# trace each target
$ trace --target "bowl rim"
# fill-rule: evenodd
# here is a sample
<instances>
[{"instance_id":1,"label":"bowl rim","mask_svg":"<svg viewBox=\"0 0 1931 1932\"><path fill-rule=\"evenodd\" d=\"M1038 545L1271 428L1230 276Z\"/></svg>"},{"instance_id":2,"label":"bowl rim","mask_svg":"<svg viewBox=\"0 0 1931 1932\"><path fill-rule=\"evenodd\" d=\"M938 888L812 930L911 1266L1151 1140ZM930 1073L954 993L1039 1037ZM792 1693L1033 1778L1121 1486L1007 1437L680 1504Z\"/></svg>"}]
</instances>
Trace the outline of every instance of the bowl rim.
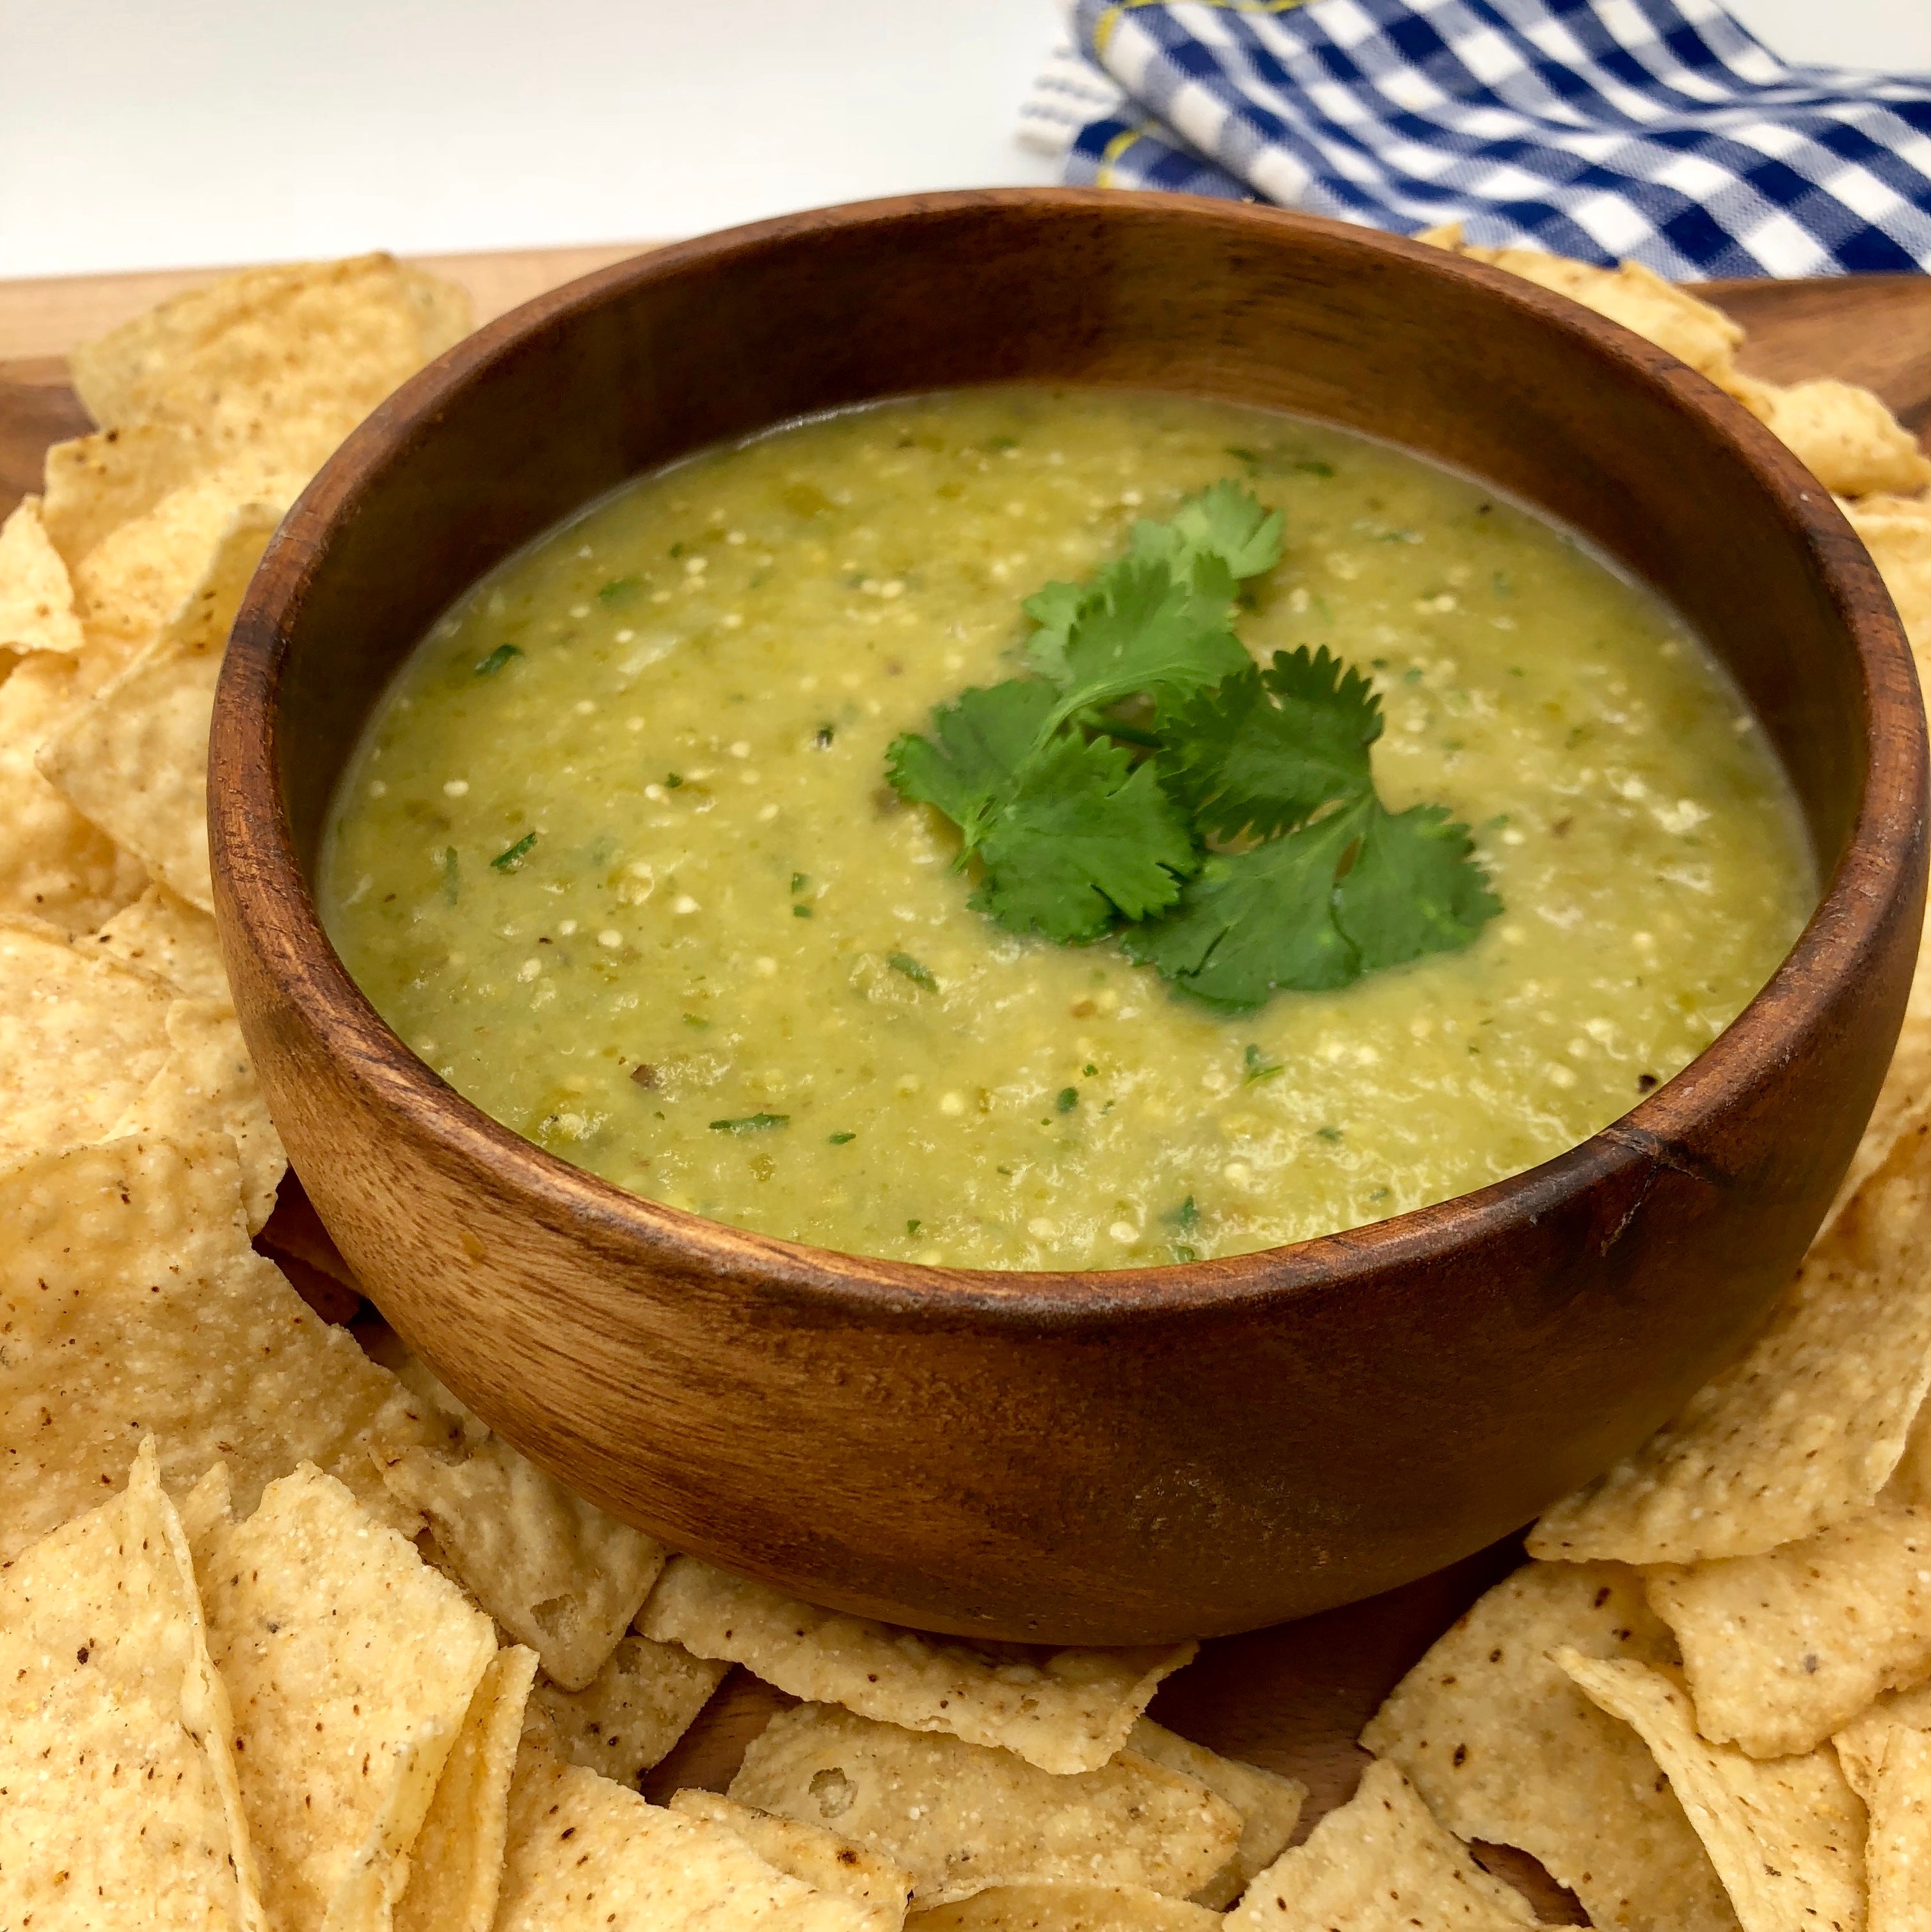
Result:
<instances>
[{"instance_id":1,"label":"bowl rim","mask_svg":"<svg viewBox=\"0 0 1931 1932\"><path fill-rule=\"evenodd\" d=\"M1683 1142L1822 1017L1839 980L1880 934L1920 838L1926 779L1923 706L1884 700L1900 674L1915 695L1915 665L1881 577L1830 494L1743 406L1665 350L1568 298L1501 270L1401 236L1263 205L1151 191L1021 187L911 194L812 209L698 236L596 270L487 322L410 379L352 433L306 488L272 538L237 616L214 701L209 813L220 923L237 920L282 1000L293 1003L326 1049L449 1159L488 1168L497 1188L549 1220L566 1219L604 1247L682 1265L796 1305L919 1325L989 1318L1058 1330L1165 1319L1188 1308L1237 1312L1397 1268L1437 1262L1572 1205L1620 1172L1704 1168ZM465 1098L416 1055L377 1012L335 952L297 856L278 771L286 614L301 603L335 530L356 514L362 490L460 392L532 336L594 310L620 292L827 230L927 221L970 208L1081 209L1101 221L1163 219L1221 223L1234 241L1306 233L1373 255L1392 254L1484 291L1627 367L1730 445L1782 508L1793 539L1804 544L1858 658L1865 754L1862 790L1845 848L1799 935L1758 994L1687 1065L1610 1124L1538 1165L1443 1201L1352 1228L1236 1256L1113 1269L1031 1270L956 1268L856 1255L743 1229L629 1192L526 1139Z\"/></svg>"}]
</instances>

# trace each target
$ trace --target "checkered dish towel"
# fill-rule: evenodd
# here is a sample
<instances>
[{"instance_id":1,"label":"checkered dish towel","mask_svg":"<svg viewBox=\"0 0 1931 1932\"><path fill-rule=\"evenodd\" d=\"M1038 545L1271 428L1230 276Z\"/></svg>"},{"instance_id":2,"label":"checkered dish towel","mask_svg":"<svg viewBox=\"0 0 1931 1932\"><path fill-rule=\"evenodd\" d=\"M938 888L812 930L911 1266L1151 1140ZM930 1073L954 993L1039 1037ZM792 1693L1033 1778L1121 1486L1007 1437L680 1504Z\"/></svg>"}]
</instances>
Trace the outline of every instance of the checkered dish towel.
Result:
<instances>
[{"instance_id":1,"label":"checkered dish towel","mask_svg":"<svg viewBox=\"0 0 1931 1932\"><path fill-rule=\"evenodd\" d=\"M1405 232L1460 220L1471 243L1534 247L1599 263L1631 256L1671 278L1931 270L1931 78L1785 64L1711 0L1073 0L1071 47L1055 57L1022 116L1023 138L1065 156L1068 182L1256 199Z\"/></svg>"}]
</instances>

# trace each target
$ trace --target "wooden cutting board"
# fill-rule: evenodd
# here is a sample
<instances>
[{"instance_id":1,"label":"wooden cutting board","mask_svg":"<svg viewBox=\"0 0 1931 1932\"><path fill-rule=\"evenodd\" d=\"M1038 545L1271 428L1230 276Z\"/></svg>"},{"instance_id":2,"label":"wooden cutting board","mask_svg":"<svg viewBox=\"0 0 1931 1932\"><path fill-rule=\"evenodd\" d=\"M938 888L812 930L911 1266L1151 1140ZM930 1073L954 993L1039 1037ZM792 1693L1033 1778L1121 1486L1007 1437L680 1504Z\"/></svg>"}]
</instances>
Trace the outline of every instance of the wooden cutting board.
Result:
<instances>
[{"instance_id":1,"label":"wooden cutting board","mask_svg":"<svg viewBox=\"0 0 1931 1932\"><path fill-rule=\"evenodd\" d=\"M1311 1789L1303 1827L1349 1796L1367 1760L1353 1741L1390 1688L1464 1607L1522 1559L1518 1539L1509 1540L1395 1593L1296 1624L1207 1643L1197 1663L1168 1682L1153 1706L1161 1722L1213 1748L1299 1777ZM1931 278L1866 277L1799 281L1717 283L1700 290L1749 330L1743 367L1761 377L1786 382L1828 374L1874 388L1924 442L1931 428ZM92 427L68 385L60 350L206 277L144 275L0 284L0 516L38 484L46 446ZM792 1701L737 1670L674 1754L646 1778L646 1792L660 1798L683 1784L723 1788L746 1745L774 1710ZM481 320L638 248L615 248L434 259L425 265L470 287ZM1527 1892L1544 1923L1584 1922L1575 1902L1521 1853L1482 1847L1482 1859ZM326 1304L332 1258L317 1226L275 1246L305 1293Z\"/></svg>"}]
</instances>

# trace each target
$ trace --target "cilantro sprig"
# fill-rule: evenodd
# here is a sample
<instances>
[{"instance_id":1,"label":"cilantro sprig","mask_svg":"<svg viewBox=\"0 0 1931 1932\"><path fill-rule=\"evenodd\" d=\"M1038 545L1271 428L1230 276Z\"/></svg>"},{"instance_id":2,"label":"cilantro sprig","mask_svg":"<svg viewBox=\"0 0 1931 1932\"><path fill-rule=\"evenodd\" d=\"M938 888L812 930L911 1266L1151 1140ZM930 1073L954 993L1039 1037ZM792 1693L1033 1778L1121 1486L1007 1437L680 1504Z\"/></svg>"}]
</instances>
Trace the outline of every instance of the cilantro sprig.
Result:
<instances>
[{"instance_id":1,"label":"cilantro sprig","mask_svg":"<svg viewBox=\"0 0 1931 1932\"><path fill-rule=\"evenodd\" d=\"M1126 951L1197 998L1224 1010L1253 1009L1278 989L1323 990L1428 953L1466 946L1501 908L1474 860L1469 831L1437 806L1389 813L1373 785L1370 750L1383 730L1379 697L1368 680L1322 649L1278 652L1266 668L1255 664L1230 627L1238 586L1278 562L1284 520L1236 483L1224 480L1191 500L1169 520L1135 524L1126 554L1079 584L1050 583L1024 606L1037 626L1024 651L1032 674L968 691L933 711L932 736L905 734L890 748L887 773L902 796L933 806L959 828L959 870L978 862L981 877L971 903L1009 929L1077 944L1115 933Z\"/></svg>"}]
</instances>

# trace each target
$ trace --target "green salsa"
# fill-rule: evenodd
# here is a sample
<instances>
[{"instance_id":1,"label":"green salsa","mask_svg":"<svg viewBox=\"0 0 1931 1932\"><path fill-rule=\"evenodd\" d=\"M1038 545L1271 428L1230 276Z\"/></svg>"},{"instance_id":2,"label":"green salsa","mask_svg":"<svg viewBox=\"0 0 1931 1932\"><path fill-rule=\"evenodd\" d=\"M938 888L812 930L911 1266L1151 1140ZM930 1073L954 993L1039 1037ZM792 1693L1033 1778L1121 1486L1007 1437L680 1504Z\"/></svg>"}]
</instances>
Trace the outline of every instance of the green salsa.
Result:
<instances>
[{"instance_id":1,"label":"green salsa","mask_svg":"<svg viewBox=\"0 0 1931 1932\"><path fill-rule=\"evenodd\" d=\"M339 788L321 868L324 920L350 970L415 1052L485 1111L556 1153L635 1192L739 1226L830 1248L969 1268L1116 1268L1250 1251L1364 1223L1467 1191L1551 1157L1616 1118L1693 1058L1764 983L1815 902L1814 866L1786 782L1735 689L1674 614L1559 531L1471 482L1394 448L1274 412L1158 395L996 388L902 400L788 427L633 482L492 572L437 624L386 694ZM1285 514L1281 561L1243 586L1237 634L1256 657L1321 645L1373 680L1386 718L1373 774L1389 810L1440 802L1467 824L1500 911L1467 946L1229 1015L1181 994L1109 940L1072 946L1014 934L972 908L955 826L887 784L887 749L963 689L1013 676L1032 628L1020 605L1050 579L1077 579L1124 550L1131 526L1229 476Z\"/></svg>"}]
</instances>

